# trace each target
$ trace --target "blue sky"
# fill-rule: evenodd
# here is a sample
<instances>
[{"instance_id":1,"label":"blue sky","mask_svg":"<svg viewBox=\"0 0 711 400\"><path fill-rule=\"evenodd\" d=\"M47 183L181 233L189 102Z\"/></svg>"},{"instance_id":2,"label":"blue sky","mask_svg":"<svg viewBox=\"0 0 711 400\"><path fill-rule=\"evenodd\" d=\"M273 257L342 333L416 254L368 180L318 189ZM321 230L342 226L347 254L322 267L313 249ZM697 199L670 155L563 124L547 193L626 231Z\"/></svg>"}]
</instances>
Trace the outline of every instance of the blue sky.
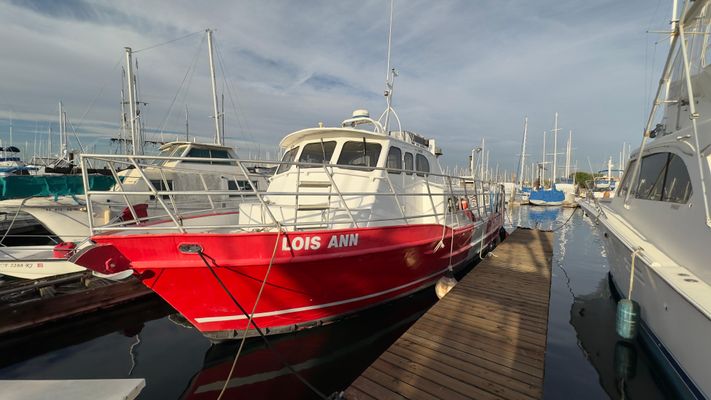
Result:
<instances>
[{"instance_id":1,"label":"blue sky","mask_svg":"<svg viewBox=\"0 0 711 400\"><path fill-rule=\"evenodd\" d=\"M274 153L279 140L287 133L323 122L336 126L356 108L368 108L376 116L385 108L384 91L388 1L208 1L67 1L13 0L0 4L0 49L4 58L0 66L0 139L9 140L9 118L12 113L15 145L34 147L34 137L45 143L48 123L56 123L57 103L61 99L83 145L106 149L107 139L118 131L123 46L139 50L209 28L216 29L215 38L224 68L217 84L225 95L227 141L245 150L239 152L244 158L257 149ZM529 151L534 158L540 159L543 130L552 130L554 112L559 112L563 137L572 128L577 167L587 170L588 156L597 169L609 155L616 161L623 142L637 146L667 46L663 36L646 31L667 29L672 2L659 0L619 1L431 1L399 0L395 3L392 60L400 75L396 82L394 104L405 128L437 139L444 151L442 164L464 166L469 152L484 136L491 151L490 163L512 171L519 154L524 114L529 116ZM164 140L184 133L184 107L189 106L191 134L210 139L213 133L207 52L202 33L137 53L141 99L149 103L142 113L147 128L164 131ZM563 152L564 138L558 139Z\"/></svg>"}]
</instances>

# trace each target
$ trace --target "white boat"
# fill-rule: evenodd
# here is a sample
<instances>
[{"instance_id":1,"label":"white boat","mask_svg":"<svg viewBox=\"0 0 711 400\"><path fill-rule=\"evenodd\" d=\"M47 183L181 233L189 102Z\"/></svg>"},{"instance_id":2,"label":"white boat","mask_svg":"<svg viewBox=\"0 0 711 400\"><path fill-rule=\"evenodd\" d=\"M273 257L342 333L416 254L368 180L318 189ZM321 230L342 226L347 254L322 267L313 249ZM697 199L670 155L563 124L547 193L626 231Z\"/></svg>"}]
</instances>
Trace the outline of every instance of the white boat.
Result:
<instances>
[{"instance_id":1,"label":"white boat","mask_svg":"<svg viewBox=\"0 0 711 400\"><path fill-rule=\"evenodd\" d=\"M155 156L153 165L127 169L117 172L113 165L109 168L120 182L110 191L92 198L94 218L106 224L119 221L139 221L164 214L161 202L170 203L175 200L168 196L124 194L127 192L147 192L163 190L167 188L177 190L217 190L234 191L234 195L222 196L183 198L180 206L187 212L191 209L205 209L211 202L220 209L220 200L249 197L245 192L251 188L249 180L259 188L266 187L267 174L247 169L247 177L236 166L236 155L232 147L213 144L186 142L171 142L161 147L161 156ZM0 210L4 210L9 217L21 213L29 214L43 226L55 243L44 245L0 247L0 274L20 278L33 279L80 271L85 269L65 260L71 254L54 248L61 243L80 243L89 237L90 231L85 195L59 198L43 197L0 201ZM220 218L227 221L238 218L237 214L223 213ZM126 199L133 206L127 208ZM8 226L12 228L14 224L11 220ZM171 156L173 160L165 160Z\"/></svg>"},{"instance_id":2,"label":"white boat","mask_svg":"<svg viewBox=\"0 0 711 400\"><path fill-rule=\"evenodd\" d=\"M583 208L598 224L609 259L611 278L620 295L640 304L641 336L683 397L694 398L711 398L711 345L711 268L709 264L711 237L711 218L707 188L710 176L708 150L711 145L711 67L707 65L705 57L709 30L709 1L685 2L681 18L672 20L671 47L640 148L633 152L615 196L605 203L590 199L582 203Z\"/></svg>"}]
</instances>

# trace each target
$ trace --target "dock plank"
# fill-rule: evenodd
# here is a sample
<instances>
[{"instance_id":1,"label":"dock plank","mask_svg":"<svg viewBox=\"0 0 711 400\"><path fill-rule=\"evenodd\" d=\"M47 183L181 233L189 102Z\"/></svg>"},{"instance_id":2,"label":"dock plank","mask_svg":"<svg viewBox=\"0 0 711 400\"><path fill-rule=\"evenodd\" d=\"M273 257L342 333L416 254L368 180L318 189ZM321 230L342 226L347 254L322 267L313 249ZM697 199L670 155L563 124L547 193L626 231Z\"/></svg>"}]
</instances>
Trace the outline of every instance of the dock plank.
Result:
<instances>
[{"instance_id":1,"label":"dock plank","mask_svg":"<svg viewBox=\"0 0 711 400\"><path fill-rule=\"evenodd\" d=\"M553 232L519 229L513 233L471 272L460 281L452 291L429 310L361 375L345 392L346 399L360 399L366 396L378 399L392 398L487 399L540 399L542 395L551 277Z\"/></svg>"}]
</instances>

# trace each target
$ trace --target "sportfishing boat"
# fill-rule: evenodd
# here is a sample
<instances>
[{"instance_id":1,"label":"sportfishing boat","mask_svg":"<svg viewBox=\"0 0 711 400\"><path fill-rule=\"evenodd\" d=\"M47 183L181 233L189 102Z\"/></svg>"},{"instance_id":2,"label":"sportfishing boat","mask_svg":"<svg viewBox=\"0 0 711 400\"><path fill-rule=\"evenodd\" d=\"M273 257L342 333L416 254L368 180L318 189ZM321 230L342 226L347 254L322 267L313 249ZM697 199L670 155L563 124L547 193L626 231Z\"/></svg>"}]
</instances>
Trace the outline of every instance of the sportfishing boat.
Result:
<instances>
[{"instance_id":1,"label":"sportfishing boat","mask_svg":"<svg viewBox=\"0 0 711 400\"><path fill-rule=\"evenodd\" d=\"M140 224L92 224L92 245L82 248L71 260L104 275L131 271L182 314L200 331L214 339L232 338L244 331L252 336L257 326L266 334L291 331L338 319L355 311L381 304L435 284L444 273L466 265L496 243L503 225L504 196L501 186L492 184L485 192L480 181L474 182L475 191L469 191L464 178L442 175L436 156L441 153L434 140L403 130L391 131L360 109L338 127L315 127L291 133L280 142L286 153L265 191L251 186L252 199L237 203L233 212L238 212L239 224L222 223L221 215L229 213L229 203L223 209L185 215L164 202L167 219L150 219ZM225 196L230 192L209 189L200 192L155 189L156 196L177 199L183 196ZM83 155L82 162L97 160L119 162L116 156ZM242 161L236 160L236 169L244 169ZM91 191L88 198L103 193Z\"/></svg>"},{"instance_id":2,"label":"sportfishing boat","mask_svg":"<svg viewBox=\"0 0 711 400\"><path fill-rule=\"evenodd\" d=\"M616 289L628 304L638 304L639 312L632 306L627 315L642 317L639 325L642 339L686 398L711 398L711 376L709 372L711 325L711 269L708 262L711 239L711 215L708 196L709 168L708 150L711 145L711 99L707 88L711 87L711 68L707 63L707 38L711 26L709 0L685 3L680 19L672 18L671 46L640 147L632 154L615 197L603 203L591 199L583 203L584 210L598 223L610 262L610 274ZM632 323L617 331L633 337Z\"/></svg>"}]
</instances>

